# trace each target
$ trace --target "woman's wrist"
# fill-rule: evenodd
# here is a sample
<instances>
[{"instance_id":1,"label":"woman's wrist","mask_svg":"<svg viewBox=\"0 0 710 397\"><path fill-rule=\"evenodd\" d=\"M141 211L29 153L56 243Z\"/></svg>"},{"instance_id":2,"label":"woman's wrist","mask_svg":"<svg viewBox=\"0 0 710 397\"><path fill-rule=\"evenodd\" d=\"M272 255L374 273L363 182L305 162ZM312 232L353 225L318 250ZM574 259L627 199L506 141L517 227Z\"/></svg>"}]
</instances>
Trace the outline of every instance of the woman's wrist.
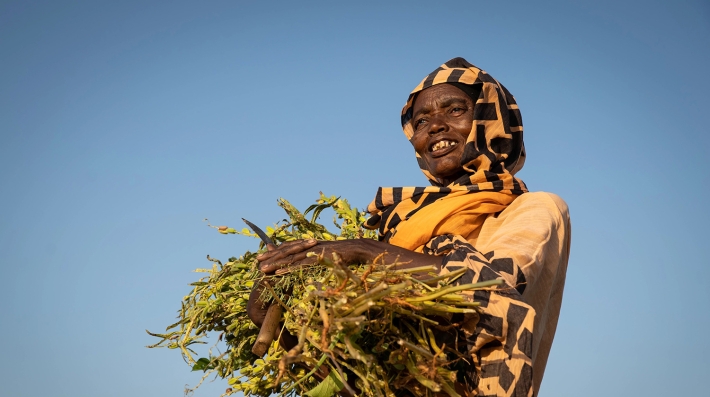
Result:
<instances>
[{"instance_id":1,"label":"woman's wrist","mask_svg":"<svg viewBox=\"0 0 710 397\"><path fill-rule=\"evenodd\" d=\"M384 262L389 264L397 262L399 268L408 268L432 265L436 266L437 270L441 269L442 258L412 251L407 249L378 241L365 239L351 241L361 241L357 251L357 262L362 263L371 263L378 257L384 254Z\"/></svg>"}]
</instances>

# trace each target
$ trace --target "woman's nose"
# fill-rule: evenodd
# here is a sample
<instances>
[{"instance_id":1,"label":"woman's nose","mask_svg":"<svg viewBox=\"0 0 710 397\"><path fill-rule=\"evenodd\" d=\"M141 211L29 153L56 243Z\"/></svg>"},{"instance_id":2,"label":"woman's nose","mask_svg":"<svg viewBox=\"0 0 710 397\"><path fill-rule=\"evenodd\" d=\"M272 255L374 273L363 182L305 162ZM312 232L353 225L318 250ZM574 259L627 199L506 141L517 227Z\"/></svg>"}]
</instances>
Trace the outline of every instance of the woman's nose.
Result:
<instances>
[{"instance_id":1,"label":"woman's nose","mask_svg":"<svg viewBox=\"0 0 710 397\"><path fill-rule=\"evenodd\" d=\"M431 135L443 132L448 128L444 115L433 115L430 120L429 127L429 134Z\"/></svg>"}]
</instances>

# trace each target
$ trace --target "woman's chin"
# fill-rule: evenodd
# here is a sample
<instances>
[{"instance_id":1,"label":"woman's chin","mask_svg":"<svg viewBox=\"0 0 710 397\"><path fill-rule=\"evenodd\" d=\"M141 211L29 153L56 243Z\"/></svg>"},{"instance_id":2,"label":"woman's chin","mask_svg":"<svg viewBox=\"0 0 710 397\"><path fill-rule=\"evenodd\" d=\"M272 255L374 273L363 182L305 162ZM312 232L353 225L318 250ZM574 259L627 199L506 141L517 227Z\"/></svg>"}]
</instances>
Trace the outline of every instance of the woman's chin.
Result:
<instances>
[{"instance_id":1,"label":"woman's chin","mask_svg":"<svg viewBox=\"0 0 710 397\"><path fill-rule=\"evenodd\" d=\"M429 172L436 178L441 181L444 186L448 185L457 180L466 174L462 167L458 167L458 169L450 170L445 170L448 172L443 173Z\"/></svg>"},{"instance_id":2,"label":"woman's chin","mask_svg":"<svg viewBox=\"0 0 710 397\"><path fill-rule=\"evenodd\" d=\"M460 156L444 156L446 157L429 159L429 164L430 173L435 176L440 178L444 178L452 176L458 174L464 170L460 163Z\"/></svg>"}]
</instances>

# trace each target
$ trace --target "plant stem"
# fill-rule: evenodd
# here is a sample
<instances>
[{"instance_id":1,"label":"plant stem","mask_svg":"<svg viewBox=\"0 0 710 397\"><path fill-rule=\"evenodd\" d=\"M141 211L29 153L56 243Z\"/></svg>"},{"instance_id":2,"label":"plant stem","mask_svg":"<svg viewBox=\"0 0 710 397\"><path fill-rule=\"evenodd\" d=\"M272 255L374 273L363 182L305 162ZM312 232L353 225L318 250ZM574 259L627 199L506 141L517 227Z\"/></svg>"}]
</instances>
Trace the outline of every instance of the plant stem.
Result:
<instances>
[{"instance_id":1,"label":"plant stem","mask_svg":"<svg viewBox=\"0 0 710 397\"><path fill-rule=\"evenodd\" d=\"M503 284L503 279L496 279L477 283L455 286L444 288L434 293L428 294L420 297L412 298L406 298L405 300L410 303L415 302L419 302L428 301L439 297L445 295L455 292L467 290L481 289L490 286Z\"/></svg>"},{"instance_id":2,"label":"plant stem","mask_svg":"<svg viewBox=\"0 0 710 397\"><path fill-rule=\"evenodd\" d=\"M323 353L322 355L312 370L302 377L302 378L295 382L280 394L279 397L283 396L301 383L317 372L317 371L323 364L327 358L327 353ZM332 350L335 346L335 342L332 342L327 350Z\"/></svg>"}]
</instances>

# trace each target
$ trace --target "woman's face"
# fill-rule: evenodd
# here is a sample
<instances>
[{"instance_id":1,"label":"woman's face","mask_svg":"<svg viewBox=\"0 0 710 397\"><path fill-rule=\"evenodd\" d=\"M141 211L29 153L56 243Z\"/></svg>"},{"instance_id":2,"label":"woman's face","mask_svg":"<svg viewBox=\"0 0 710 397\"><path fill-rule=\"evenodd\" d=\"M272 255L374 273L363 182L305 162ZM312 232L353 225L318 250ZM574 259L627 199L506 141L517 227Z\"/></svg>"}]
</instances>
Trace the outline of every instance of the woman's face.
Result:
<instances>
[{"instance_id":1,"label":"woman's face","mask_svg":"<svg viewBox=\"0 0 710 397\"><path fill-rule=\"evenodd\" d=\"M412 142L416 151L426 163L429 171L433 176L442 180L445 186L449 184L465 173L461 164L461 160L467 138L472 128L474 103L470 97L457 87L447 84L438 84L421 91L418 95L413 106L413 117L411 121L414 132Z\"/></svg>"}]
</instances>

